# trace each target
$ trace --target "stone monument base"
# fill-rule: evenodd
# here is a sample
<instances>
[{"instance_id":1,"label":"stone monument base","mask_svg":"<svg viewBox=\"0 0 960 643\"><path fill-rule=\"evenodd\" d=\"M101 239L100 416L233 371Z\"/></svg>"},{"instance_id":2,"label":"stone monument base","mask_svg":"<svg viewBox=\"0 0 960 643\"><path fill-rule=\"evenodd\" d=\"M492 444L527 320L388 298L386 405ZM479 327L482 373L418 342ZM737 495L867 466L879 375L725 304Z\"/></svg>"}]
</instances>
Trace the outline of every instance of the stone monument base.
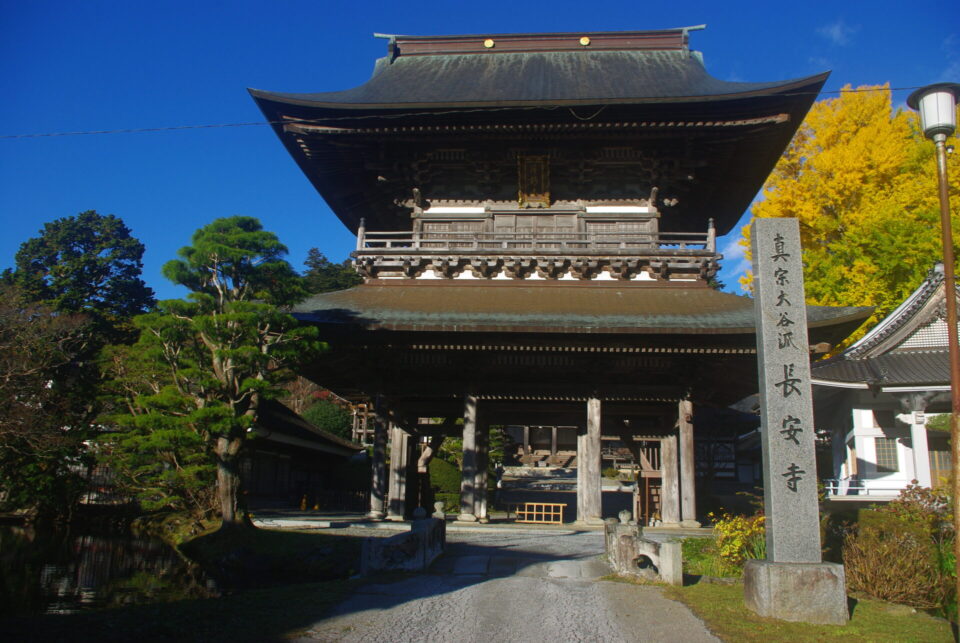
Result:
<instances>
[{"instance_id":1,"label":"stone monument base","mask_svg":"<svg viewBox=\"0 0 960 643\"><path fill-rule=\"evenodd\" d=\"M763 560L751 560L746 563L744 571L744 597L746 606L759 615L782 620L820 624L845 625L849 619L843 566L835 563L780 563Z\"/></svg>"}]
</instances>

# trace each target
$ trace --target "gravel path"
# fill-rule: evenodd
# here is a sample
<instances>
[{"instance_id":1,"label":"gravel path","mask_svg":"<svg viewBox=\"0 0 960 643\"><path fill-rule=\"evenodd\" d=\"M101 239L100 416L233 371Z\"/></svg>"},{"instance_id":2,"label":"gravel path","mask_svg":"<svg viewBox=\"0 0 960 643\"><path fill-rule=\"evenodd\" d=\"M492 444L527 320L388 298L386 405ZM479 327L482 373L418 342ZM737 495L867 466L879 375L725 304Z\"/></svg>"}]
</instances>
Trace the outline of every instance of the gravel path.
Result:
<instances>
[{"instance_id":1,"label":"gravel path","mask_svg":"<svg viewBox=\"0 0 960 643\"><path fill-rule=\"evenodd\" d=\"M683 605L663 598L660 589L596 580L610 571L600 558L604 547L601 532L517 533L460 533L449 531L447 553L425 574L391 583L365 585L323 620L306 629L299 641L387 642L496 642L585 641L610 643L636 641L717 641Z\"/></svg>"}]
</instances>

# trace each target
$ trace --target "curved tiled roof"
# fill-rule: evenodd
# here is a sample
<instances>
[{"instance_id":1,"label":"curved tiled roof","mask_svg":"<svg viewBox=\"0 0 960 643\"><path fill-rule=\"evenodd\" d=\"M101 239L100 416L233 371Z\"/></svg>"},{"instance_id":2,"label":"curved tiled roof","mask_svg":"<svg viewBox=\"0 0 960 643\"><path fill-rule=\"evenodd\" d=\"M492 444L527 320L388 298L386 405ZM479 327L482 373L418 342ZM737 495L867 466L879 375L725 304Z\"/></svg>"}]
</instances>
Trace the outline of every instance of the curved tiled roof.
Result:
<instances>
[{"instance_id":1,"label":"curved tiled roof","mask_svg":"<svg viewBox=\"0 0 960 643\"><path fill-rule=\"evenodd\" d=\"M893 311L858 341L835 357L812 365L812 376L824 385L858 384L864 386L917 386L944 385L950 383L949 355L945 341L928 341L932 335L924 335L922 331L941 315L944 296L944 277L943 268L939 265L930 271L921 285Z\"/></svg>"},{"instance_id":2,"label":"curved tiled roof","mask_svg":"<svg viewBox=\"0 0 960 643\"><path fill-rule=\"evenodd\" d=\"M654 156L687 168L662 174L657 187L675 197L666 226L672 231L701 232L712 217L719 235L729 232L751 202L828 78L826 73L798 79L755 83L728 82L709 75L698 53L687 48L687 29L647 32L449 36L424 37L390 36L389 55L378 60L369 81L347 90L313 93L249 91L293 158L344 224L355 232L364 218L368 231L408 229L410 208L400 202L413 186L423 189L425 198L481 199L492 195L473 193L473 182L482 179L473 169L448 179L418 170L416 181L391 165L407 167L447 148L462 148L482 159L489 150L547 147L561 159L564 148L595 155L601 148L621 145L650 150ZM615 190L608 190L604 198L618 198ZM508 162L493 154L495 165Z\"/></svg>"},{"instance_id":3,"label":"curved tiled roof","mask_svg":"<svg viewBox=\"0 0 960 643\"><path fill-rule=\"evenodd\" d=\"M348 290L316 295L295 307L294 313L299 319L323 325L352 326L368 330L443 331L464 332L693 335L751 335L755 333L753 299L714 290L703 285L653 284L613 282L486 282L481 284L452 281L384 281L368 283ZM807 306L811 339L830 342L839 341L863 322L872 312L872 308Z\"/></svg>"},{"instance_id":4,"label":"curved tiled roof","mask_svg":"<svg viewBox=\"0 0 960 643\"><path fill-rule=\"evenodd\" d=\"M319 93L280 93L250 90L258 102L312 107L406 109L417 107L523 106L544 104L677 103L702 102L776 94L806 88L816 93L826 78L825 74L798 79L763 83L728 82L710 76L697 53L685 50L655 51L604 51L477 53L400 57L391 62L388 58L378 59L372 77L365 84L347 90Z\"/></svg>"},{"instance_id":5,"label":"curved tiled roof","mask_svg":"<svg viewBox=\"0 0 960 643\"><path fill-rule=\"evenodd\" d=\"M859 383L879 386L942 385L950 382L949 353L945 351L925 351L890 353L876 357L861 359L844 359L839 357L813 364L812 375L816 380L841 383Z\"/></svg>"}]
</instances>

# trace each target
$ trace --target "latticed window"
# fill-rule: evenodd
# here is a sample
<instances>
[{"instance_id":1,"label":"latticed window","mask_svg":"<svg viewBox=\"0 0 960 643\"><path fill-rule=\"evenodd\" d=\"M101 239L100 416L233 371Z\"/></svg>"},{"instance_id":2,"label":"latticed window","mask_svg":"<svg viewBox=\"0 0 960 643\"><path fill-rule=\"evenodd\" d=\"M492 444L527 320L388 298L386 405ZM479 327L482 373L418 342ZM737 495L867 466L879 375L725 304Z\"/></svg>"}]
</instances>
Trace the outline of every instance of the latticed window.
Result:
<instances>
[{"instance_id":1,"label":"latticed window","mask_svg":"<svg viewBox=\"0 0 960 643\"><path fill-rule=\"evenodd\" d=\"M879 472L895 472L899 471L899 465L897 451L897 440L890 438L875 438L876 460L876 470Z\"/></svg>"},{"instance_id":2,"label":"latticed window","mask_svg":"<svg viewBox=\"0 0 960 643\"><path fill-rule=\"evenodd\" d=\"M929 460L931 472L932 485L935 487L941 486L946 483L951 471L951 453L947 450L941 450L931 449L929 452Z\"/></svg>"}]
</instances>

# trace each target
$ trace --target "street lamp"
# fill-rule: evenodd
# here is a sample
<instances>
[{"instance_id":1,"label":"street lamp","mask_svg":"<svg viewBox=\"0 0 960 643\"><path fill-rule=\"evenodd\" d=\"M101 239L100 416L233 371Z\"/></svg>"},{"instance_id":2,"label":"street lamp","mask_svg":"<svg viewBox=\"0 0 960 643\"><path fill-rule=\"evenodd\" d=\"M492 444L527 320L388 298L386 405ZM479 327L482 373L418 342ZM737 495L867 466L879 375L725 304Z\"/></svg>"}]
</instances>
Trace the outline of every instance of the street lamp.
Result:
<instances>
[{"instance_id":1,"label":"street lamp","mask_svg":"<svg viewBox=\"0 0 960 643\"><path fill-rule=\"evenodd\" d=\"M945 141L956 129L956 112L957 100L960 95L960 83L938 83L921 88L911 93L907 100L909 106L920 113L921 127L925 135L935 142L943 245L945 301L947 315L952 407L951 428L953 483L953 507L955 535L955 553L957 564L957 590L960 597L960 470L960 378L960 344L958 340L957 315L957 298L954 276L955 267L950 215Z\"/></svg>"}]
</instances>

